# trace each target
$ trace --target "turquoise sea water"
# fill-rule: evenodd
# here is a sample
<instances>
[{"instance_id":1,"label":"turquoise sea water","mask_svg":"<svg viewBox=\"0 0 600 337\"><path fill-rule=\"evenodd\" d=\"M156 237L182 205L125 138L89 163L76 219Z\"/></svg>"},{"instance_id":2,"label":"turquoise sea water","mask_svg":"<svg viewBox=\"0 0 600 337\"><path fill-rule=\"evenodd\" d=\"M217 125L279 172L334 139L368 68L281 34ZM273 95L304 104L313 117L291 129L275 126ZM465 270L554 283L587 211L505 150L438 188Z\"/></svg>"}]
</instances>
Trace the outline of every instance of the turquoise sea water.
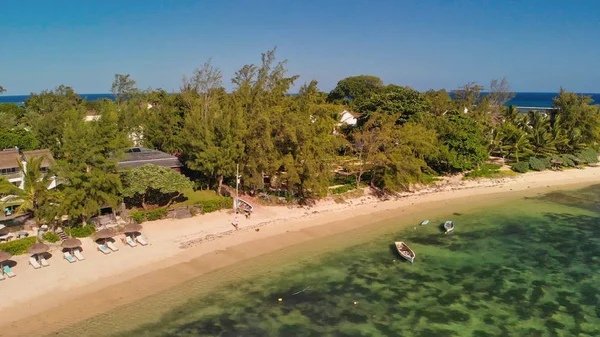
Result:
<instances>
[{"instance_id":1,"label":"turquoise sea water","mask_svg":"<svg viewBox=\"0 0 600 337\"><path fill-rule=\"evenodd\" d=\"M462 214L457 213L434 219L426 226L412 226L301 264L277 274L267 273L260 277L224 285L215 293L198 295L188 292L185 300L165 314L152 318L153 323L131 328L114 336L471 336L600 336L600 185L574 191L553 192L503 203L497 206ZM402 261L391 245L396 240L406 241L415 251L417 256L414 264ZM439 225L446 219L455 220L456 230L445 236ZM101 317L93 323L110 331L110 322L102 322Z\"/></svg>"}]
</instances>

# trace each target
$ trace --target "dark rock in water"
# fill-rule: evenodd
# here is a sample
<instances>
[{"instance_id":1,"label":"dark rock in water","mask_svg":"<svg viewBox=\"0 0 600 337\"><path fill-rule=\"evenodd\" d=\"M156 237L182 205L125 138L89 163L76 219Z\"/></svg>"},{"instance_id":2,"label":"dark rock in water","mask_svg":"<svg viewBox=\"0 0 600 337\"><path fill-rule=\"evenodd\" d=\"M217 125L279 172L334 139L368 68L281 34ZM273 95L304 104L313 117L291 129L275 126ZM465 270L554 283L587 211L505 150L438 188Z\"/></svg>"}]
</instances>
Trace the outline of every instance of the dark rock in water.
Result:
<instances>
[{"instance_id":1,"label":"dark rock in water","mask_svg":"<svg viewBox=\"0 0 600 337\"><path fill-rule=\"evenodd\" d=\"M461 216L463 214L461 213L455 213L457 212L453 213L453 215L457 216Z\"/></svg>"}]
</instances>

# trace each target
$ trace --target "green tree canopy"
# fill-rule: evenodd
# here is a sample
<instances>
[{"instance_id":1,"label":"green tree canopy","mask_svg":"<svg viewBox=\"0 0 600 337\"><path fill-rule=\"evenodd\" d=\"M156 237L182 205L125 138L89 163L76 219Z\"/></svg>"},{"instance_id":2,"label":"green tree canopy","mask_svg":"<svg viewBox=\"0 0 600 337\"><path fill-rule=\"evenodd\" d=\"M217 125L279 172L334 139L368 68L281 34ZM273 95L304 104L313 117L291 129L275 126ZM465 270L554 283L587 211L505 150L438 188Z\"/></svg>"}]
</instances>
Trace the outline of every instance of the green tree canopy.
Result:
<instances>
[{"instance_id":1,"label":"green tree canopy","mask_svg":"<svg viewBox=\"0 0 600 337\"><path fill-rule=\"evenodd\" d=\"M125 100L129 99L138 93L139 91L136 87L136 81L131 78L130 74L115 74L113 84L112 82L111 91L117 103L121 103Z\"/></svg>"},{"instance_id":2,"label":"green tree canopy","mask_svg":"<svg viewBox=\"0 0 600 337\"><path fill-rule=\"evenodd\" d=\"M560 118L561 125L569 134L567 147L569 152L574 153L579 150L583 146L592 146L597 144L600 139L600 107L592 105L593 99L589 96L581 95L561 89L557 97L553 98L553 107L555 111L553 118Z\"/></svg>"},{"instance_id":3,"label":"green tree canopy","mask_svg":"<svg viewBox=\"0 0 600 337\"><path fill-rule=\"evenodd\" d=\"M117 160L124 149L130 145L126 137L119 129L116 114L112 109L103 112L99 120L94 122L86 122L82 119L75 119L68 122L65 128L62 142L63 156L58 162L61 176L63 180L62 186L64 197L61 203L64 214L68 214L71 219L79 219L85 224L87 220L105 206L116 207L120 199L121 183L117 168Z\"/></svg>"},{"instance_id":4,"label":"green tree canopy","mask_svg":"<svg viewBox=\"0 0 600 337\"><path fill-rule=\"evenodd\" d=\"M188 114L182 133L182 139L186 141L183 147L183 153L187 166L191 169L201 172L214 182L217 182L217 193L221 194L221 187L225 176L232 177L236 175L236 165L241 162L244 151L243 137L244 133L244 125L241 111L232 106L225 95L218 101L212 102L203 113L202 102Z\"/></svg>"},{"instance_id":5,"label":"green tree canopy","mask_svg":"<svg viewBox=\"0 0 600 337\"><path fill-rule=\"evenodd\" d=\"M5 149L17 147L21 150L30 150L39 149L39 143L35 136L32 132L25 129L21 127L14 127L12 128L0 128L0 149Z\"/></svg>"},{"instance_id":6,"label":"green tree canopy","mask_svg":"<svg viewBox=\"0 0 600 337\"><path fill-rule=\"evenodd\" d=\"M421 181L423 169L427 168L426 157L432 156L435 152L436 137L435 133L418 124L408 123L401 125L395 123L400 116L376 113L363 125L361 130L354 133L354 145L359 157L359 170L371 169L371 186L378 188L382 191L393 192L408 189L410 184Z\"/></svg>"},{"instance_id":7,"label":"green tree canopy","mask_svg":"<svg viewBox=\"0 0 600 337\"><path fill-rule=\"evenodd\" d=\"M16 104L8 103L3 103L1 104L0 105L0 114L7 114L7 116L11 116L13 118L18 121L26 115L26 111L25 108Z\"/></svg>"},{"instance_id":8,"label":"green tree canopy","mask_svg":"<svg viewBox=\"0 0 600 337\"><path fill-rule=\"evenodd\" d=\"M449 113L434 120L434 127L438 134L440 143L439 149L440 151L439 156L431 160L432 165L439 170L446 171L460 171L469 170L484 162L488 158L486 142L480 126L477 122L464 113Z\"/></svg>"},{"instance_id":9,"label":"green tree canopy","mask_svg":"<svg viewBox=\"0 0 600 337\"><path fill-rule=\"evenodd\" d=\"M282 157L281 164L281 171L286 173L280 177L286 184L289 192L296 193L302 198L314 196L326 196L331 173L334 150L335 138L332 132L335 122L326 106L322 106L316 103L319 99L319 93L316 80L301 87L298 97L294 99L289 108L284 110L282 114L276 121L275 146Z\"/></svg>"},{"instance_id":10,"label":"green tree canopy","mask_svg":"<svg viewBox=\"0 0 600 337\"><path fill-rule=\"evenodd\" d=\"M289 106L290 98L286 96L291 87L299 77L295 75L287 77L286 61L275 63L275 49L263 54L260 66L252 64L244 66L237 72L232 80L235 88L231 95L233 109L240 111L245 127L243 133L244 152L242 156L241 171L243 182L253 189L264 188L264 175L275 175L281 166L282 157L275 145L278 121Z\"/></svg>"},{"instance_id":11,"label":"green tree canopy","mask_svg":"<svg viewBox=\"0 0 600 337\"><path fill-rule=\"evenodd\" d=\"M25 100L25 107L27 111L26 120L39 143L40 148L49 148L57 159L62 156L62 139L64 135L65 127L69 120L80 119L84 118L86 111L81 97L74 92L72 88L62 85L51 91L43 91L39 94L32 93L29 98Z\"/></svg>"},{"instance_id":12,"label":"green tree canopy","mask_svg":"<svg viewBox=\"0 0 600 337\"><path fill-rule=\"evenodd\" d=\"M144 209L148 209L148 202L152 200L158 204L166 198L168 207L184 190L193 188L193 183L185 176L171 169L150 164L147 164L136 168L122 172L121 177L123 188L122 193L124 197L131 199L138 199L141 205Z\"/></svg>"},{"instance_id":13,"label":"green tree canopy","mask_svg":"<svg viewBox=\"0 0 600 337\"><path fill-rule=\"evenodd\" d=\"M334 102L343 103L341 102L351 103L352 106L369 98L373 94L379 92L383 86L383 81L378 77L370 75L360 75L358 76L353 76L340 80L335 88L329 93L328 98L329 102Z\"/></svg>"},{"instance_id":14,"label":"green tree canopy","mask_svg":"<svg viewBox=\"0 0 600 337\"><path fill-rule=\"evenodd\" d=\"M405 87L394 85L389 85L381 88L380 92L374 93L369 97L356 104L356 109L363 114L363 120L369 118L374 112L378 111L382 113L398 116L398 123L406 123L414 115L425 111L427 107L427 103L423 95L416 90L409 87Z\"/></svg>"},{"instance_id":15,"label":"green tree canopy","mask_svg":"<svg viewBox=\"0 0 600 337\"><path fill-rule=\"evenodd\" d=\"M168 153L182 152L182 145L183 141L181 134L184 123L184 112L180 107L176 105L177 95L170 95L161 89L147 94L145 99L152 107L148 109L144 109L141 113L144 117L139 123L143 126L139 132L143 134L143 144L147 147L159 150Z\"/></svg>"},{"instance_id":16,"label":"green tree canopy","mask_svg":"<svg viewBox=\"0 0 600 337\"><path fill-rule=\"evenodd\" d=\"M453 104L452 99L448 92L444 89L438 90L434 90L432 89L427 91L422 94L426 105L426 111L427 111L436 116L440 116L449 111L453 109Z\"/></svg>"}]
</instances>

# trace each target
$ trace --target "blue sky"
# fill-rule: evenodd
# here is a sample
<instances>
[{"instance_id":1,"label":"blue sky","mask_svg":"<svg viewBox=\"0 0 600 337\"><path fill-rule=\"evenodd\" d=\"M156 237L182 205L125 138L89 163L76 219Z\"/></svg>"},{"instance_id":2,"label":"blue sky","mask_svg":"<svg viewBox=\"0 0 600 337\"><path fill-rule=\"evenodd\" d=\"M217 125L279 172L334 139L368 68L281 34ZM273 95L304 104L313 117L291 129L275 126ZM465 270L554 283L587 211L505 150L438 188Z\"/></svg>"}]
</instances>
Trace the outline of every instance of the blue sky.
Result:
<instances>
[{"instance_id":1,"label":"blue sky","mask_svg":"<svg viewBox=\"0 0 600 337\"><path fill-rule=\"evenodd\" d=\"M489 1L448 0L370 0L287 1L283 0L128 0L124 1L104 0L8 0L0 2L0 34L2 46L0 50L0 82L8 91L5 95L27 94L63 84L72 86L79 93L108 93L114 73L130 73L139 86L177 90L183 75L189 74L209 58L223 70L225 87L231 89L230 77L245 64L260 62L260 53L277 46L279 60L287 59L290 73L301 75L298 85L317 78L321 90L330 91L340 79L351 75L370 74L381 77L385 82L411 86L419 90L446 88L452 89L471 80L487 85L491 79L506 76L515 91L557 91L561 85L570 91L600 93L600 0L557 1L553 0Z\"/></svg>"}]
</instances>

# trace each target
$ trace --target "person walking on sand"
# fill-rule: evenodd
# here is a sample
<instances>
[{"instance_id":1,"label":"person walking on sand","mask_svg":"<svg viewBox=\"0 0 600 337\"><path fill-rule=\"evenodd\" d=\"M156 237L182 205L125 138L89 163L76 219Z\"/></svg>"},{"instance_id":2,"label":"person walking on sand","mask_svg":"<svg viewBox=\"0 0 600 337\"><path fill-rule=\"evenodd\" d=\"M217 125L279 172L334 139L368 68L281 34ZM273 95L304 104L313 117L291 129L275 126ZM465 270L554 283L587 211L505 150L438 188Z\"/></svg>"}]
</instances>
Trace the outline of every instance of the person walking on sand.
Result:
<instances>
[{"instance_id":1,"label":"person walking on sand","mask_svg":"<svg viewBox=\"0 0 600 337\"><path fill-rule=\"evenodd\" d=\"M235 215L235 219L233 223L231 224L236 228L234 229L239 230L239 228L237 214Z\"/></svg>"}]
</instances>

